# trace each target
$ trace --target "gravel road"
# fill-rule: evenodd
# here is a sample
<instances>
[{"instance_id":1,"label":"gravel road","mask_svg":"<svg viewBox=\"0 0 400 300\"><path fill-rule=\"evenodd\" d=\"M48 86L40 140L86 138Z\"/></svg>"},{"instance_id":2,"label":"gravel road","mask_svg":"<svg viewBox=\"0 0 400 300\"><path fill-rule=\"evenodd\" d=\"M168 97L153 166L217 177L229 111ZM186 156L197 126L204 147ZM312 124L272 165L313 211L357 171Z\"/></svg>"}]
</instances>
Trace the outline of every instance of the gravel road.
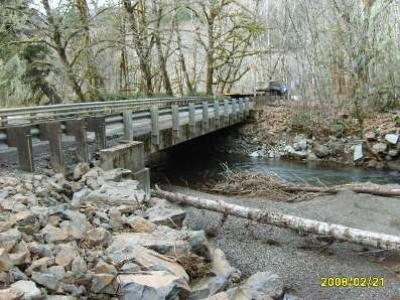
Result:
<instances>
[{"instance_id":1,"label":"gravel road","mask_svg":"<svg viewBox=\"0 0 400 300\"><path fill-rule=\"evenodd\" d=\"M223 227L219 229L218 235L213 239L213 243L225 252L232 265L240 269L245 276L258 271L273 271L281 276L290 294L306 299L400 299L400 280L396 271L400 272L400 252L378 251L347 243L334 243L327 247L313 236L303 234L299 235L293 231L264 225L251 224L247 221L230 216ZM175 187L176 191L212 199L220 199L236 204L259 208L275 209L295 215L372 231L400 235L400 198L386 198L345 192L335 196L322 196L306 202L292 203L275 202L262 198L227 197L211 195L192 190L187 188ZM339 277L373 277L377 276L385 278L385 287L363 288L328 288L320 286L320 278L328 276ZM188 208L187 225L193 228L215 227L221 217L216 213Z\"/></svg>"}]
</instances>

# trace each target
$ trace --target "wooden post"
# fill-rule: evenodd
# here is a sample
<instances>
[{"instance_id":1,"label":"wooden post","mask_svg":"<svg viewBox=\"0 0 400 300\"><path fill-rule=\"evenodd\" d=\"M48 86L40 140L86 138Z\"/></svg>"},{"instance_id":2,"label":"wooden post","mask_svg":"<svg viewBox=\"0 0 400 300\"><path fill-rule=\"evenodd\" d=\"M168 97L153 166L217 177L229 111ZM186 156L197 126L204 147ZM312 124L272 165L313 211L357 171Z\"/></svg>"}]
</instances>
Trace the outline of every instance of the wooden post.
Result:
<instances>
[{"instance_id":1,"label":"wooden post","mask_svg":"<svg viewBox=\"0 0 400 300\"><path fill-rule=\"evenodd\" d=\"M246 118L248 116L250 111L250 106L249 99L247 96L245 99L245 105L244 103L245 109L245 114Z\"/></svg>"},{"instance_id":2,"label":"wooden post","mask_svg":"<svg viewBox=\"0 0 400 300\"><path fill-rule=\"evenodd\" d=\"M215 127L217 130L220 126L220 109L219 102L220 101L216 100L214 102L214 121Z\"/></svg>"},{"instance_id":3,"label":"wooden post","mask_svg":"<svg viewBox=\"0 0 400 300\"><path fill-rule=\"evenodd\" d=\"M87 141L86 122L82 119L78 119L76 120L70 120L65 122L66 126L66 134L69 135L74 136L75 139L76 149L75 151L78 162L88 162L89 160L88 148Z\"/></svg>"},{"instance_id":4,"label":"wooden post","mask_svg":"<svg viewBox=\"0 0 400 300\"><path fill-rule=\"evenodd\" d=\"M24 126L20 127L11 127L7 128L7 142L9 146L17 148L18 158L20 168L25 171L30 172L34 172L33 153L31 136L30 131L31 130L30 126Z\"/></svg>"},{"instance_id":5,"label":"wooden post","mask_svg":"<svg viewBox=\"0 0 400 300\"><path fill-rule=\"evenodd\" d=\"M124 132L124 139L129 142L133 140L133 129L132 112L130 111L126 111L124 112L123 113Z\"/></svg>"},{"instance_id":6,"label":"wooden post","mask_svg":"<svg viewBox=\"0 0 400 300\"><path fill-rule=\"evenodd\" d=\"M224 100L224 125L227 126L228 126L230 122L229 111L229 100Z\"/></svg>"},{"instance_id":7,"label":"wooden post","mask_svg":"<svg viewBox=\"0 0 400 300\"><path fill-rule=\"evenodd\" d=\"M65 173L65 166L63 149L62 136L62 130L60 122L48 122L50 123L39 124L40 134L40 139L43 140L49 141L50 155L50 162L53 169L57 172L61 173Z\"/></svg>"},{"instance_id":8,"label":"wooden post","mask_svg":"<svg viewBox=\"0 0 400 300\"><path fill-rule=\"evenodd\" d=\"M106 134L105 117L91 117L87 119L87 127L88 131L93 132L95 133L96 147L96 151L98 151L106 148Z\"/></svg>"},{"instance_id":9,"label":"wooden post","mask_svg":"<svg viewBox=\"0 0 400 300\"><path fill-rule=\"evenodd\" d=\"M203 133L204 133L208 132L209 128L208 108L208 102L206 101L205 100L202 104L202 129Z\"/></svg>"},{"instance_id":10,"label":"wooden post","mask_svg":"<svg viewBox=\"0 0 400 300\"><path fill-rule=\"evenodd\" d=\"M173 143L175 144L179 142L180 136L180 131L179 112L179 106L175 104L171 106L172 114L172 127Z\"/></svg>"},{"instance_id":11,"label":"wooden post","mask_svg":"<svg viewBox=\"0 0 400 300\"><path fill-rule=\"evenodd\" d=\"M196 111L195 104L192 102L190 102L188 107L189 109L189 129L190 137L192 137L196 136Z\"/></svg>"},{"instance_id":12,"label":"wooden post","mask_svg":"<svg viewBox=\"0 0 400 300\"><path fill-rule=\"evenodd\" d=\"M238 117L237 101L236 99L232 99L232 117L233 123L236 123L238 119L237 117Z\"/></svg>"},{"instance_id":13,"label":"wooden post","mask_svg":"<svg viewBox=\"0 0 400 300\"><path fill-rule=\"evenodd\" d=\"M240 121L243 120L244 116L244 107L243 98L240 98L239 101L239 119Z\"/></svg>"},{"instance_id":14,"label":"wooden post","mask_svg":"<svg viewBox=\"0 0 400 300\"><path fill-rule=\"evenodd\" d=\"M156 146L158 146L160 143L160 137L159 118L159 110L157 106L152 106L150 110L151 116L151 134L152 144Z\"/></svg>"}]
</instances>

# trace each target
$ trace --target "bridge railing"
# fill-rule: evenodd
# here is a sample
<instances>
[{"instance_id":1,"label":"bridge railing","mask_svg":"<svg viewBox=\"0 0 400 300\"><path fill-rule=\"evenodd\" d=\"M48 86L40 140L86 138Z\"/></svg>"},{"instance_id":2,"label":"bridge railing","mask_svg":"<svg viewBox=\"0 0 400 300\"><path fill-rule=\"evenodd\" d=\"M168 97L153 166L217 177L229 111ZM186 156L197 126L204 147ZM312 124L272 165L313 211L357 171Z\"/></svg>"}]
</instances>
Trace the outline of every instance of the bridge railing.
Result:
<instances>
[{"instance_id":1,"label":"bridge railing","mask_svg":"<svg viewBox=\"0 0 400 300\"><path fill-rule=\"evenodd\" d=\"M76 154L79 161L88 161L87 132L95 133L96 150L106 148L107 135L106 128L110 127L112 132L123 130L124 140L133 140L134 121L145 119L150 120L152 138L157 129L159 116L171 115L173 127L178 128L180 112L186 112L189 119L189 127L196 123L196 111L202 110L203 130L208 132L208 112L210 108L214 109L214 119L219 117L220 112L225 119L231 115L233 123L224 123L225 127L245 119L243 114L248 113L253 103L249 98L231 99L220 99L201 97L187 97L183 98L166 98L129 100L108 102L88 103L10 109L0 109L0 116L7 121L0 130L0 148L11 147L17 147L19 166L26 171L33 171L33 154L32 143L37 140L48 141L50 146L50 154L51 164L60 170L64 168L63 161L63 135L74 136L76 145Z\"/></svg>"}]
</instances>

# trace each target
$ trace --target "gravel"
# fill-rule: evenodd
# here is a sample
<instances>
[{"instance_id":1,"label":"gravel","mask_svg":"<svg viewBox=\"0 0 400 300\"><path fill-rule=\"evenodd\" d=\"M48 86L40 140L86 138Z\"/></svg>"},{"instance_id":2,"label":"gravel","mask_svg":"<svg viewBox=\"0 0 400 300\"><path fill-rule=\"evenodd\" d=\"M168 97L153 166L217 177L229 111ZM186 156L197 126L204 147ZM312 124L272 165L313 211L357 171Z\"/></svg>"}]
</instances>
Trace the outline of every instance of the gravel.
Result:
<instances>
[{"instance_id":1,"label":"gravel","mask_svg":"<svg viewBox=\"0 0 400 300\"><path fill-rule=\"evenodd\" d=\"M241 270L243 274L248 276L258 271L269 271L276 273L282 277L289 293L305 299L392 299L400 294L400 283L395 271L396 267L400 272L400 256L398 252L380 251L346 243L334 243L328 246L314 236L303 234L298 234L290 230L251 223L247 221L230 216L222 228L217 224L222 217L216 213L188 208L187 224L193 228L207 228L219 232L212 241L225 252L231 264ZM180 187L176 187L176 191L212 199L220 199L233 203L251 207L275 209L295 215L349 226L372 231L400 235L400 210L399 199L393 198L387 198L344 192L335 196L321 196L307 202L293 203L275 202L262 198L227 197L211 195ZM361 288L329 288L320 286L320 278L329 276L336 277L385 277L385 287Z\"/></svg>"}]
</instances>

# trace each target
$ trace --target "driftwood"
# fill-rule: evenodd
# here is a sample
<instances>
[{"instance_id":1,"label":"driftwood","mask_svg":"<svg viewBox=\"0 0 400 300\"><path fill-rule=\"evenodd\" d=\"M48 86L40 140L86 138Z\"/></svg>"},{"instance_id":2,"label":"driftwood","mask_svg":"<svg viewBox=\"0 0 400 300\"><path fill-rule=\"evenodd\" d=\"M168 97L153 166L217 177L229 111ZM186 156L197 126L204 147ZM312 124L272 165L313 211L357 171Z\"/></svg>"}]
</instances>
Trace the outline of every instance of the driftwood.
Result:
<instances>
[{"instance_id":1,"label":"driftwood","mask_svg":"<svg viewBox=\"0 0 400 300\"><path fill-rule=\"evenodd\" d=\"M396 236L357 229L341 225L327 223L271 211L250 208L232 204L221 201L216 201L189 196L183 194L164 191L158 188L151 193L155 196L167 199L169 201L184 205L192 206L200 209L204 209L238 217L258 222L262 224L267 224L290 229L327 236L339 241L344 241L354 243L365 246L370 246L385 250L400 250L400 237Z\"/></svg>"},{"instance_id":2,"label":"driftwood","mask_svg":"<svg viewBox=\"0 0 400 300\"><path fill-rule=\"evenodd\" d=\"M400 196L400 189L392 188L373 187L359 186L346 186L327 188L323 187L305 186L282 186L282 189L288 192L300 192L323 193L331 193L333 194L344 191L352 191L356 193L360 193L376 195L381 196L391 197Z\"/></svg>"}]
</instances>

